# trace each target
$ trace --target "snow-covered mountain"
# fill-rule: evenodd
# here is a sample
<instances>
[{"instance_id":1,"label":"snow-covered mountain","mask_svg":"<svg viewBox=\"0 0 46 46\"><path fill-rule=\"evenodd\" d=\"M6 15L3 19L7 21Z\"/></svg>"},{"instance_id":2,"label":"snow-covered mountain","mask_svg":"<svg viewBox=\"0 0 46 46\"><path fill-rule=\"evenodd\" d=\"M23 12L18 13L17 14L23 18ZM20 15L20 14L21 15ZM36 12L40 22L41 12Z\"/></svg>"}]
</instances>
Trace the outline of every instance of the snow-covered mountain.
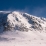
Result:
<instances>
[{"instance_id":1,"label":"snow-covered mountain","mask_svg":"<svg viewBox=\"0 0 46 46\"><path fill-rule=\"evenodd\" d=\"M35 30L36 32L36 30L40 31L44 30L45 32L46 28L46 18L42 18L31 15L27 13L24 13L16 11L11 12L9 11L0 11L0 30L2 31L6 31L14 29L16 30L25 31L31 30L31 31Z\"/></svg>"},{"instance_id":2,"label":"snow-covered mountain","mask_svg":"<svg viewBox=\"0 0 46 46\"><path fill-rule=\"evenodd\" d=\"M26 13L15 11L10 12L12 11L0 11L0 46L46 46L46 18L34 16L27 13Z\"/></svg>"}]
</instances>

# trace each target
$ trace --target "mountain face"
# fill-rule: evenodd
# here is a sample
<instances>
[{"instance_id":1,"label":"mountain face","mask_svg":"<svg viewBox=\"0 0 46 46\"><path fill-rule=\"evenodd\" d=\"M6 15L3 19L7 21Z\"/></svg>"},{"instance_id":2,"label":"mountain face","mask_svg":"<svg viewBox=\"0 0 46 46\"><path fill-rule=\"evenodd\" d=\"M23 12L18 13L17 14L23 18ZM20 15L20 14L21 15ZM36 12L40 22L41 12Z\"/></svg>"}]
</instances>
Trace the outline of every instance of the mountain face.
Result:
<instances>
[{"instance_id":1,"label":"mountain face","mask_svg":"<svg viewBox=\"0 0 46 46\"><path fill-rule=\"evenodd\" d=\"M36 30L41 32L43 29L45 32L46 28L46 18L42 18L31 15L27 13L18 12L16 11L10 12L4 11L6 12L2 11L4 12L0 12L0 32L5 31L11 30L15 29L13 30L25 31L29 31L27 30L34 31L32 30L36 31Z\"/></svg>"}]
</instances>

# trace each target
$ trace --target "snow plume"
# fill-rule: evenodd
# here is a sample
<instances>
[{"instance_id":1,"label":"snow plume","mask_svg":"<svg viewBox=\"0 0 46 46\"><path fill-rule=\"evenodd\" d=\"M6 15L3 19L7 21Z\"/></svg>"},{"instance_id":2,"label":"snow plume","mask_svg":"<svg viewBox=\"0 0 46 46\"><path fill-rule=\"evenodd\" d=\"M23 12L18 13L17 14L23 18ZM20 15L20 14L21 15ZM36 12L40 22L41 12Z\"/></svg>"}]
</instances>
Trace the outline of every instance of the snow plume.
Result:
<instances>
[{"instance_id":1,"label":"snow plume","mask_svg":"<svg viewBox=\"0 0 46 46\"><path fill-rule=\"evenodd\" d=\"M46 7L33 7L35 8L30 7L26 7L23 9L19 11L30 13L28 14L34 15L40 17L46 17Z\"/></svg>"},{"instance_id":2,"label":"snow plume","mask_svg":"<svg viewBox=\"0 0 46 46\"><path fill-rule=\"evenodd\" d=\"M35 9L34 7L32 14L38 16L42 17L46 17L46 16L43 15L46 15L46 7L36 7Z\"/></svg>"}]
</instances>

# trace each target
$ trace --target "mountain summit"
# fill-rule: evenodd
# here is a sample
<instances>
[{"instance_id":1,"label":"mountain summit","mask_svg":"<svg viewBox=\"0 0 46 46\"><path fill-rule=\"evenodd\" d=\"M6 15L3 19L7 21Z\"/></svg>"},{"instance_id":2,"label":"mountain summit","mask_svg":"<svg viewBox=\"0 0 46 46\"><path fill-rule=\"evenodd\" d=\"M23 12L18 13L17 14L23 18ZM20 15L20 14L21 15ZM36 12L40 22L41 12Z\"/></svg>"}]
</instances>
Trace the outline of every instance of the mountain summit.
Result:
<instances>
[{"instance_id":1,"label":"mountain summit","mask_svg":"<svg viewBox=\"0 0 46 46\"><path fill-rule=\"evenodd\" d=\"M14 30L12 29L22 31L29 31L27 30L34 31L32 30L36 31L40 31L44 30L45 32L46 28L46 18L44 18L40 17L42 18L34 16L27 13L24 13L16 11L11 12L9 11L10 12L4 11L0 11L0 32L3 31Z\"/></svg>"},{"instance_id":2,"label":"mountain summit","mask_svg":"<svg viewBox=\"0 0 46 46\"><path fill-rule=\"evenodd\" d=\"M10 11L0 11L0 46L46 46L46 18L39 17L31 15L27 13L20 12L16 11L8 12Z\"/></svg>"}]
</instances>

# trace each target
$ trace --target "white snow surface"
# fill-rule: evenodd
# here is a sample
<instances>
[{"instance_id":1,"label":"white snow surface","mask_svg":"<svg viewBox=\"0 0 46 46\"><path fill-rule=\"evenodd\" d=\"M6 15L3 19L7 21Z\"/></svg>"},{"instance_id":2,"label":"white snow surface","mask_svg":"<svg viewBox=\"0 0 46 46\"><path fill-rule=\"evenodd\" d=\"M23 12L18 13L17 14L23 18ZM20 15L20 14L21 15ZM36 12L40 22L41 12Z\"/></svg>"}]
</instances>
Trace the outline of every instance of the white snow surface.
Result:
<instances>
[{"instance_id":1,"label":"white snow surface","mask_svg":"<svg viewBox=\"0 0 46 46\"><path fill-rule=\"evenodd\" d=\"M11 12L9 11L0 11L0 46L46 46L46 18L34 16L27 13L24 13L16 11ZM4 15L4 13L5 13L5 14ZM8 25L9 25L9 26L8 27Z\"/></svg>"},{"instance_id":2,"label":"white snow surface","mask_svg":"<svg viewBox=\"0 0 46 46\"><path fill-rule=\"evenodd\" d=\"M26 32L16 31L8 31L10 32L6 32L0 35L0 46L46 46L46 33L42 32L41 33L37 31L30 31Z\"/></svg>"}]
</instances>

